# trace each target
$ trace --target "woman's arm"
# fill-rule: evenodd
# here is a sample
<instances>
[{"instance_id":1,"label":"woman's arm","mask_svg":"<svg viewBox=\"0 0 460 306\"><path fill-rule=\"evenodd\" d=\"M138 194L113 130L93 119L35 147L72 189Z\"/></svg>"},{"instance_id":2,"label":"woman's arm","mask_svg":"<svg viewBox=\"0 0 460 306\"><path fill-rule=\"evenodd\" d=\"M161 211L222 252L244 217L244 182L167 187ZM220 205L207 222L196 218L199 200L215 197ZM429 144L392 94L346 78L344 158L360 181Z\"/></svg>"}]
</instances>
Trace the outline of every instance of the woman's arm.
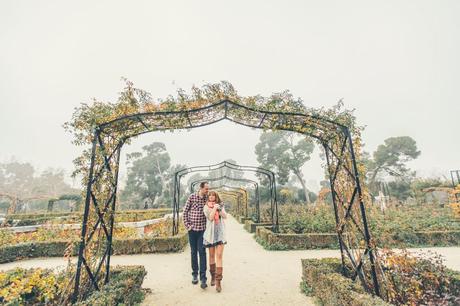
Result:
<instances>
[{"instance_id":1,"label":"woman's arm","mask_svg":"<svg viewBox=\"0 0 460 306\"><path fill-rule=\"evenodd\" d=\"M221 206L222 210L221 208L220 214L223 219L226 219L227 217L227 216L224 205L222 202Z\"/></svg>"},{"instance_id":2,"label":"woman's arm","mask_svg":"<svg viewBox=\"0 0 460 306\"><path fill-rule=\"evenodd\" d=\"M204 213L206 217L209 221L213 221L214 220L214 216L217 208L215 206L211 209L206 205L203 210Z\"/></svg>"}]
</instances>

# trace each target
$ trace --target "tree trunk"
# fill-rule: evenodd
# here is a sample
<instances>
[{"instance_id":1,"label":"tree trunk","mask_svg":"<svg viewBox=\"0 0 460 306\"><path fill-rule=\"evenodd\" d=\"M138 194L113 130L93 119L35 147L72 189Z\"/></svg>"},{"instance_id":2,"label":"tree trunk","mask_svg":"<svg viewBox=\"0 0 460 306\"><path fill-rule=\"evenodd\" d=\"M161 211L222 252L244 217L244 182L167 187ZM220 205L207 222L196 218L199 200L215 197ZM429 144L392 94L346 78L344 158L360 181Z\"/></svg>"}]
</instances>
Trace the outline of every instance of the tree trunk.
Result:
<instances>
[{"instance_id":1,"label":"tree trunk","mask_svg":"<svg viewBox=\"0 0 460 306\"><path fill-rule=\"evenodd\" d=\"M300 171L294 171L294 173L300 182L302 186L305 195L306 201L306 203L309 204L311 203L308 190L307 189L304 181L300 173Z\"/></svg>"}]
</instances>

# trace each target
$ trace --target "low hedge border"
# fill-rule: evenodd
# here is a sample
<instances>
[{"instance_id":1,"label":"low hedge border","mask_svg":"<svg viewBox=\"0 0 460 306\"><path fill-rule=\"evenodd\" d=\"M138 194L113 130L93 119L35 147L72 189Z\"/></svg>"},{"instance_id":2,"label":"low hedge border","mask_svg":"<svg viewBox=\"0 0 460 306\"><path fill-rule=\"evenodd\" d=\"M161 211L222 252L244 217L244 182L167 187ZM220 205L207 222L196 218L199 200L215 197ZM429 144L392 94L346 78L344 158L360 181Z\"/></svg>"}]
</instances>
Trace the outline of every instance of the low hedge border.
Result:
<instances>
[{"instance_id":1,"label":"low hedge border","mask_svg":"<svg viewBox=\"0 0 460 306\"><path fill-rule=\"evenodd\" d=\"M188 237L187 233L183 233L176 236L166 237L139 238L133 239L113 239L113 255L133 254L156 253L178 252L183 251L188 242ZM25 243L5 246L0 247L0 264L29 258L44 257L61 257L65 252L68 245L68 241L41 241L37 242ZM79 241L75 241L72 250L72 255L76 256L78 252Z\"/></svg>"},{"instance_id":2,"label":"low hedge border","mask_svg":"<svg viewBox=\"0 0 460 306\"><path fill-rule=\"evenodd\" d=\"M144 278L147 273L144 266L116 266L110 270L111 275L110 282L99 291L95 291L88 296L85 300L75 304L78 306L95 306L118 305L137 305L143 301L145 297L145 291L141 288Z\"/></svg>"},{"instance_id":3,"label":"low hedge border","mask_svg":"<svg viewBox=\"0 0 460 306\"><path fill-rule=\"evenodd\" d=\"M6 218L5 222L12 222L12 220L21 220L18 222L22 225L18 225L16 226L27 225L33 225L40 224L53 219L63 217L70 217L81 218L83 214L82 212L64 212L60 213L54 212L48 213L24 214L10 214L4 217ZM161 217L173 211L169 208L161 208L157 209L137 210L124 210L115 212L115 216L124 216L131 215L136 222L139 217L145 214L155 216L153 215L157 215Z\"/></svg>"},{"instance_id":4,"label":"low hedge border","mask_svg":"<svg viewBox=\"0 0 460 306\"><path fill-rule=\"evenodd\" d=\"M339 248L337 234L328 233L294 234L283 234L275 233L268 227L260 226L256 228L256 241L260 243L265 248L271 250L307 249L335 249Z\"/></svg>"},{"instance_id":5,"label":"low hedge border","mask_svg":"<svg viewBox=\"0 0 460 306\"><path fill-rule=\"evenodd\" d=\"M332 258L326 258L322 259L301 259L302 269L302 280L301 285L302 291L308 295L312 295L318 299L321 305L328 306L388 306L392 305L377 297L365 292L363 288L359 282L355 282L341 274L341 264L340 259Z\"/></svg>"},{"instance_id":6,"label":"low hedge border","mask_svg":"<svg viewBox=\"0 0 460 306\"><path fill-rule=\"evenodd\" d=\"M271 223L269 222L265 222L257 223L255 222L251 219L247 220L245 220L244 225L244 229L250 233L254 233L256 232L256 228L262 226L266 227L271 225Z\"/></svg>"},{"instance_id":7,"label":"low hedge border","mask_svg":"<svg viewBox=\"0 0 460 306\"><path fill-rule=\"evenodd\" d=\"M337 234L333 233L317 233L295 234L286 234L274 233L269 227L257 226L255 235L257 243L258 242L267 249L272 250L308 249L339 249ZM460 246L460 231L432 231L430 232L397 233L399 241L395 239L394 242L385 246L393 248L402 248L413 247Z\"/></svg>"},{"instance_id":8,"label":"low hedge border","mask_svg":"<svg viewBox=\"0 0 460 306\"><path fill-rule=\"evenodd\" d=\"M242 224L244 224L246 220L251 220L251 218L249 217L242 216L238 216L237 219L238 222Z\"/></svg>"},{"instance_id":9,"label":"low hedge border","mask_svg":"<svg viewBox=\"0 0 460 306\"><path fill-rule=\"evenodd\" d=\"M354 282L349 278L345 276L341 273L342 269L341 260L337 258L325 258L321 259L301 259L302 271L302 281L300 284L301 290L307 295L316 297L319 301L321 305L328 306L374 306L386 306L393 305L381 299L366 292L359 281ZM455 296L460 295L460 272L447 269L447 276L449 280L449 285L451 293Z\"/></svg>"}]
</instances>

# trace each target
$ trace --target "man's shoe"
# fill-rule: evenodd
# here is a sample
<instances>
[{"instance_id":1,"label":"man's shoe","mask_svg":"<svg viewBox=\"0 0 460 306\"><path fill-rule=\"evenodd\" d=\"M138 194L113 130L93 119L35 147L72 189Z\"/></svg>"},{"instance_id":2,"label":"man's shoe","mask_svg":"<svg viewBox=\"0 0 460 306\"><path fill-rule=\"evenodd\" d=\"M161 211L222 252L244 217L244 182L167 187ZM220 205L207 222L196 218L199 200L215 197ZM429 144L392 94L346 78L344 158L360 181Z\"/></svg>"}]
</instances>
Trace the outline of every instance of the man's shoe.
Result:
<instances>
[{"instance_id":1,"label":"man's shoe","mask_svg":"<svg viewBox=\"0 0 460 306\"><path fill-rule=\"evenodd\" d=\"M197 283L198 285L198 277L195 275L193 275L192 282L192 284L196 285Z\"/></svg>"},{"instance_id":2,"label":"man's shoe","mask_svg":"<svg viewBox=\"0 0 460 306\"><path fill-rule=\"evenodd\" d=\"M208 287L206 281L207 280L202 280L201 283L200 287L203 289L207 288Z\"/></svg>"}]
</instances>

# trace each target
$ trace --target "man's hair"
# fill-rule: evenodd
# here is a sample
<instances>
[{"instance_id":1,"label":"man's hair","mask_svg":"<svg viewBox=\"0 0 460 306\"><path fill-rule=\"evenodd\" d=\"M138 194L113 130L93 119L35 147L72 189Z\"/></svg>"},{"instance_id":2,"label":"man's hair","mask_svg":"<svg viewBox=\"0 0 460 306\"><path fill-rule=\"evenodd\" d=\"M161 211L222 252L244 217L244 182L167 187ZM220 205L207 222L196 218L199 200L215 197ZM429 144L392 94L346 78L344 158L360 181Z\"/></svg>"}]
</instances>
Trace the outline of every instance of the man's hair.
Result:
<instances>
[{"instance_id":1,"label":"man's hair","mask_svg":"<svg viewBox=\"0 0 460 306\"><path fill-rule=\"evenodd\" d=\"M206 181L202 181L204 182L201 182L199 186L201 187L199 188L204 188L207 183L208 185L208 182Z\"/></svg>"}]
</instances>

